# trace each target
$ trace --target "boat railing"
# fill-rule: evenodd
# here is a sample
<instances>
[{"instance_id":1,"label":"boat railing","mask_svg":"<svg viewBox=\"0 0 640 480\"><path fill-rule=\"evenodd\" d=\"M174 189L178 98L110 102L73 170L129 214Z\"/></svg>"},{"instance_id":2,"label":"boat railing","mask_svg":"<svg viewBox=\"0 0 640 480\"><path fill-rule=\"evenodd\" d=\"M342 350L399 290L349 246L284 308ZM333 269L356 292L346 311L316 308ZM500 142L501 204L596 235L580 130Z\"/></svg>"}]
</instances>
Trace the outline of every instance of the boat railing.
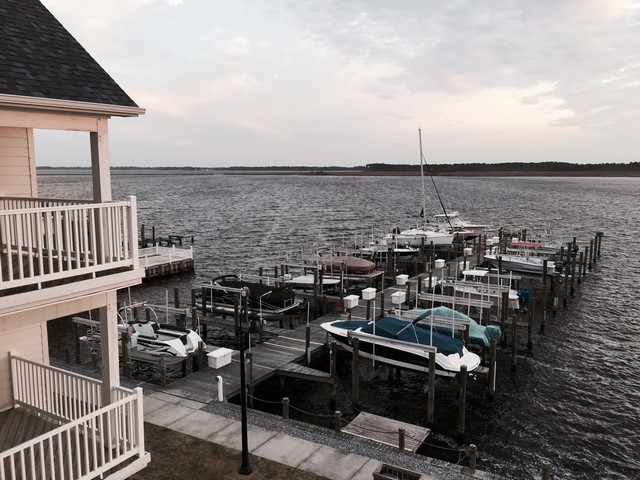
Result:
<instances>
[{"instance_id":1,"label":"boat railing","mask_svg":"<svg viewBox=\"0 0 640 480\"><path fill-rule=\"evenodd\" d=\"M348 331L347 334L349 338L353 338L364 339L372 343L396 346L401 347L410 347L419 351L428 357L429 352L437 352L437 347L430 345L416 343L390 338L382 337L364 332Z\"/></svg>"}]
</instances>

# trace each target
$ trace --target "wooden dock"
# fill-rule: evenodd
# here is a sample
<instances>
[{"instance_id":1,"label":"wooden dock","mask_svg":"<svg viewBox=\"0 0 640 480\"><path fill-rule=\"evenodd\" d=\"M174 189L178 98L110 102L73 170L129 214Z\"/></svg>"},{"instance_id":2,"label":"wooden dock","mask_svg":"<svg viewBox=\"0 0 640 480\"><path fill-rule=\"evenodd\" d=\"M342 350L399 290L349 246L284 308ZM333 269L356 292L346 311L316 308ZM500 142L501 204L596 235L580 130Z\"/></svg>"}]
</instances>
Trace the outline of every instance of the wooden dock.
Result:
<instances>
[{"instance_id":1,"label":"wooden dock","mask_svg":"<svg viewBox=\"0 0 640 480\"><path fill-rule=\"evenodd\" d=\"M361 412L348 426L342 429L342 431L351 435L372 440L384 444L400 448L415 453L430 433L430 429L409 424L388 418L365 412Z\"/></svg>"},{"instance_id":2,"label":"wooden dock","mask_svg":"<svg viewBox=\"0 0 640 480\"><path fill-rule=\"evenodd\" d=\"M145 278L151 278L171 275L177 273L194 270L193 251L192 247L186 248L176 248L175 245L170 247L160 246L156 246L139 249L139 256L140 266L144 268L146 273Z\"/></svg>"},{"instance_id":3,"label":"wooden dock","mask_svg":"<svg viewBox=\"0 0 640 480\"><path fill-rule=\"evenodd\" d=\"M332 384L334 380L329 373L313 369L303 365L307 359L306 344L306 326L303 325L271 339L245 350L247 354L247 374L246 379L248 388L254 387L260 383L277 375L298 378ZM172 380L164 391L186 398L207 403L218 399L219 377L222 381L223 398L230 399L240 393L240 358L239 351L233 350L231 363L218 368L204 368L185 377ZM309 356L321 351L326 347L326 332L320 328L321 319L310 322ZM216 349L212 346L208 346L207 353ZM148 384L148 388L158 388L157 385Z\"/></svg>"}]
</instances>

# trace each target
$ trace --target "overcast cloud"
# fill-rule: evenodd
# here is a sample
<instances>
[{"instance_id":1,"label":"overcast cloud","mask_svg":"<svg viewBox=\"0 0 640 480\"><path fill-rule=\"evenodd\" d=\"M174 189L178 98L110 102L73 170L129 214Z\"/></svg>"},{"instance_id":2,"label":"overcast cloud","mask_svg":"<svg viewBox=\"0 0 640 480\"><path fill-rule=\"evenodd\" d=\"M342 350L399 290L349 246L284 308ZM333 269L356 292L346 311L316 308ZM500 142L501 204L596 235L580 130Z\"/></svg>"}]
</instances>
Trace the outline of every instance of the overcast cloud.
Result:
<instances>
[{"instance_id":1,"label":"overcast cloud","mask_svg":"<svg viewBox=\"0 0 640 480\"><path fill-rule=\"evenodd\" d=\"M193 0L43 0L44 4L147 113L140 118L114 119L110 122L110 148L112 165L168 166L363 165L369 163L418 163L418 131L421 127L426 160L435 163L561 161L584 163L637 161L638 132L640 128L640 2L619 0L453 1L314 0ZM88 143L84 136L37 132L39 165L88 165Z\"/></svg>"}]
</instances>

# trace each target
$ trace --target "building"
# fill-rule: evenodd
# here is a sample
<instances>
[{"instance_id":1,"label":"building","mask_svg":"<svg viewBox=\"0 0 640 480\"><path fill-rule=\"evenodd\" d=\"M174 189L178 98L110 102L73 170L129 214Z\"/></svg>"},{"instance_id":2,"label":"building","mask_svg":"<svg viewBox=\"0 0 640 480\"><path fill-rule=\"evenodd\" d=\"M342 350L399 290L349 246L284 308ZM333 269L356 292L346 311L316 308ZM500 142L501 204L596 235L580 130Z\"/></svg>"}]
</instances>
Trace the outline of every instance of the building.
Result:
<instances>
[{"instance_id":1,"label":"building","mask_svg":"<svg viewBox=\"0 0 640 480\"><path fill-rule=\"evenodd\" d=\"M108 122L111 117L136 117L144 113L38 0L4 0L0 1L0 195L0 421L0 463L0 479L49 478L52 471L56 478L126 478L149 463L149 455L144 449L142 390L130 390L120 387L116 290L140 283L144 273L138 262L137 214L135 197L112 202L108 140ZM42 199L38 194L34 129L87 132L92 172L93 198L70 201ZM49 366L47 321L90 310L100 313L102 375L99 381ZM12 427L18 419L45 425L32 428Z\"/></svg>"}]
</instances>

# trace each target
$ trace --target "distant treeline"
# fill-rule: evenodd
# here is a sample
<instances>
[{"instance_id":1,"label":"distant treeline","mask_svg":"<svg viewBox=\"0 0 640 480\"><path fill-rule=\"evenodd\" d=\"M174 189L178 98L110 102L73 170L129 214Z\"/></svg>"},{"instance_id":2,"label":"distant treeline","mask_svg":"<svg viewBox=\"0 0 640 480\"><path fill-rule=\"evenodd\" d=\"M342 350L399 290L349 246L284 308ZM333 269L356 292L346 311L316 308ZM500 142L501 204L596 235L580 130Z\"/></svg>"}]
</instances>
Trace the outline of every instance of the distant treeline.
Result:
<instances>
[{"instance_id":1,"label":"distant treeline","mask_svg":"<svg viewBox=\"0 0 640 480\"><path fill-rule=\"evenodd\" d=\"M640 162L625 163L579 164L564 162L545 162L533 163L508 162L502 163L428 164L423 165L425 174L438 175L490 175L495 174L530 175L556 173L564 173L580 175L598 174L602 173L608 175L627 175L640 176ZM355 174L382 175L386 174L419 175L421 166L414 164L396 164L374 163L361 166L350 167L332 166L254 166L208 167L178 166L174 167L164 166L147 167L137 166L112 166L111 169L123 171L132 170L187 171L258 172L275 172L283 174L301 172L313 175L336 174ZM37 168L42 169L86 170L88 167L58 167L44 166Z\"/></svg>"},{"instance_id":2,"label":"distant treeline","mask_svg":"<svg viewBox=\"0 0 640 480\"><path fill-rule=\"evenodd\" d=\"M569 172L584 173L595 172L640 173L640 162L634 162L626 164L607 163L603 164L576 164L565 162L548 162L530 163L508 162L491 164L481 163L449 164L437 164L425 165L425 173L436 175L473 173L487 174L493 172L533 173L548 172ZM372 173L379 172L420 172L420 165L407 164L395 165L379 163L366 165L366 170Z\"/></svg>"}]
</instances>

